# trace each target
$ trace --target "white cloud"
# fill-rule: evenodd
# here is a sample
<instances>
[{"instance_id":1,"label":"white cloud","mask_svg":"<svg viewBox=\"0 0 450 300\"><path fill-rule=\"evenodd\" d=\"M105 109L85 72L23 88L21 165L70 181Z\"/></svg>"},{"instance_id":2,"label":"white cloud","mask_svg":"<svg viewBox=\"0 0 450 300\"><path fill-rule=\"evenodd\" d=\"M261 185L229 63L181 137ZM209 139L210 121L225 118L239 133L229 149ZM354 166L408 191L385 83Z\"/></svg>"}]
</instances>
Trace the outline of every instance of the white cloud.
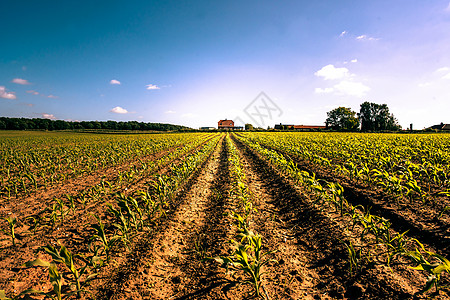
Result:
<instances>
[{"instance_id":1,"label":"white cloud","mask_svg":"<svg viewBox=\"0 0 450 300\"><path fill-rule=\"evenodd\" d=\"M356 59L351 60L352 63L355 63L359 60Z\"/></svg>"},{"instance_id":2,"label":"white cloud","mask_svg":"<svg viewBox=\"0 0 450 300\"><path fill-rule=\"evenodd\" d=\"M347 95L352 96L361 97L365 96L368 91L370 91L370 87L367 86L360 82L358 82L347 80L343 80L332 87L322 88L315 88L315 93L318 94L326 94L333 93L337 95Z\"/></svg>"},{"instance_id":3,"label":"white cloud","mask_svg":"<svg viewBox=\"0 0 450 300\"><path fill-rule=\"evenodd\" d=\"M33 90L29 90L25 92L35 95L38 95L40 93L38 92Z\"/></svg>"},{"instance_id":4,"label":"white cloud","mask_svg":"<svg viewBox=\"0 0 450 300\"><path fill-rule=\"evenodd\" d=\"M165 111L165 114L175 114L176 112L177 111L167 110L169 111Z\"/></svg>"},{"instance_id":5,"label":"white cloud","mask_svg":"<svg viewBox=\"0 0 450 300\"><path fill-rule=\"evenodd\" d=\"M445 72L450 71L450 68L448 67L442 67L438 69L437 68L436 72Z\"/></svg>"},{"instance_id":6,"label":"white cloud","mask_svg":"<svg viewBox=\"0 0 450 300\"><path fill-rule=\"evenodd\" d=\"M50 98L57 99L58 97L59 96L49 95L46 97Z\"/></svg>"},{"instance_id":7,"label":"white cloud","mask_svg":"<svg viewBox=\"0 0 450 300\"><path fill-rule=\"evenodd\" d=\"M365 35L359 35L361 36L357 36L356 39L356 40L363 41L375 41L380 39L378 38L376 38Z\"/></svg>"},{"instance_id":8,"label":"white cloud","mask_svg":"<svg viewBox=\"0 0 450 300\"><path fill-rule=\"evenodd\" d=\"M442 79L450 79L450 73L447 74L442 77Z\"/></svg>"},{"instance_id":9,"label":"white cloud","mask_svg":"<svg viewBox=\"0 0 450 300\"><path fill-rule=\"evenodd\" d=\"M27 80L18 78L15 78L11 81L14 83L22 85L28 85L30 84Z\"/></svg>"},{"instance_id":10,"label":"white cloud","mask_svg":"<svg viewBox=\"0 0 450 300\"><path fill-rule=\"evenodd\" d=\"M430 82L423 82L425 83L420 83L419 82L418 87L424 88L422 87L427 87L433 84Z\"/></svg>"},{"instance_id":11,"label":"white cloud","mask_svg":"<svg viewBox=\"0 0 450 300\"><path fill-rule=\"evenodd\" d=\"M42 118L47 119L54 120L57 118L52 114L43 113L41 114Z\"/></svg>"},{"instance_id":12,"label":"white cloud","mask_svg":"<svg viewBox=\"0 0 450 300\"><path fill-rule=\"evenodd\" d=\"M334 89L332 88L323 88L325 89L319 88L315 88L315 93L320 94L326 93L330 93L334 91Z\"/></svg>"},{"instance_id":13,"label":"white cloud","mask_svg":"<svg viewBox=\"0 0 450 300\"><path fill-rule=\"evenodd\" d=\"M342 79L350 76L349 70L346 68L336 68L334 65L330 64L323 67L318 71L313 74L319 77L323 77L326 80Z\"/></svg>"},{"instance_id":14,"label":"white cloud","mask_svg":"<svg viewBox=\"0 0 450 300\"><path fill-rule=\"evenodd\" d=\"M148 87L145 89L150 90L156 90L161 88L156 85L150 84L145 86Z\"/></svg>"},{"instance_id":15,"label":"white cloud","mask_svg":"<svg viewBox=\"0 0 450 300\"><path fill-rule=\"evenodd\" d=\"M0 86L0 98L9 99L16 99L15 93L13 92L6 92L6 88L4 86Z\"/></svg>"},{"instance_id":16,"label":"white cloud","mask_svg":"<svg viewBox=\"0 0 450 300\"><path fill-rule=\"evenodd\" d=\"M339 93L348 95L352 96L361 97L365 96L368 91L370 91L370 87L367 86L363 84L363 83L345 80L333 86L334 90Z\"/></svg>"},{"instance_id":17,"label":"white cloud","mask_svg":"<svg viewBox=\"0 0 450 300\"><path fill-rule=\"evenodd\" d=\"M341 35L340 33L339 37L343 37L348 34L348 32L344 30L345 31L341 32Z\"/></svg>"},{"instance_id":18,"label":"white cloud","mask_svg":"<svg viewBox=\"0 0 450 300\"><path fill-rule=\"evenodd\" d=\"M186 114L182 114L181 117L186 118L190 118L190 119L198 117L197 116L197 115L193 113L184 113Z\"/></svg>"},{"instance_id":19,"label":"white cloud","mask_svg":"<svg viewBox=\"0 0 450 300\"><path fill-rule=\"evenodd\" d=\"M110 84L115 85L120 85L121 83L121 82L115 79L114 79L110 81Z\"/></svg>"},{"instance_id":20,"label":"white cloud","mask_svg":"<svg viewBox=\"0 0 450 300\"><path fill-rule=\"evenodd\" d=\"M125 114L130 113L127 110L119 106L115 107L110 110L110 112L120 114Z\"/></svg>"}]
</instances>

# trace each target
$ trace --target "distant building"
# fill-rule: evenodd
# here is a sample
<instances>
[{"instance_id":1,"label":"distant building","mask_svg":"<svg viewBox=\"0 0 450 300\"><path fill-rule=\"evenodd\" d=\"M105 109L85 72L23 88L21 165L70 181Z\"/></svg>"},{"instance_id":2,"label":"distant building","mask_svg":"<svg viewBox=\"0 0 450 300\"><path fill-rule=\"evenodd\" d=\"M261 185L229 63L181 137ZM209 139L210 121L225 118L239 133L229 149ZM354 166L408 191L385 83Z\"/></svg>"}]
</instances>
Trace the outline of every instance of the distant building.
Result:
<instances>
[{"instance_id":1,"label":"distant building","mask_svg":"<svg viewBox=\"0 0 450 300\"><path fill-rule=\"evenodd\" d=\"M322 130L327 129L327 126L313 125L300 125L282 124L281 123L275 125L274 129L283 130L290 130L305 131L309 131Z\"/></svg>"},{"instance_id":2,"label":"distant building","mask_svg":"<svg viewBox=\"0 0 450 300\"><path fill-rule=\"evenodd\" d=\"M198 129L203 130L214 130L217 128L213 127L201 127Z\"/></svg>"},{"instance_id":3,"label":"distant building","mask_svg":"<svg viewBox=\"0 0 450 300\"><path fill-rule=\"evenodd\" d=\"M241 126L234 126L234 121L225 119L226 120L220 120L218 123L218 129L233 130L243 130L243 127Z\"/></svg>"},{"instance_id":4,"label":"distant building","mask_svg":"<svg viewBox=\"0 0 450 300\"><path fill-rule=\"evenodd\" d=\"M218 123L218 128L221 129L233 129L234 127L234 121L225 119L226 120L220 120Z\"/></svg>"},{"instance_id":5,"label":"distant building","mask_svg":"<svg viewBox=\"0 0 450 300\"><path fill-rule=\"evenodd\" d=\"M450 131L450 124L448 124L440 123L440 124L432 126L429 128L437 130Z\"/></svg>"}]
</instances>

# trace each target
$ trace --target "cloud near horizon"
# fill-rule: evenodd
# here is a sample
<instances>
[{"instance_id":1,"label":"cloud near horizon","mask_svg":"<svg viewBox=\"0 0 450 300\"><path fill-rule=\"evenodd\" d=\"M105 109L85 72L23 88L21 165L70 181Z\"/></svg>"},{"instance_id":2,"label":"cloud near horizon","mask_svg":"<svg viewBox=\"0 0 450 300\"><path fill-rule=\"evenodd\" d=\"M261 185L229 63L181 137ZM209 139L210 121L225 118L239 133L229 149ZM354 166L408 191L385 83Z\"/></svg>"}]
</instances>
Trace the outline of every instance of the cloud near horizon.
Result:
<instances>
[{"instance_id":1,"label":"cloud near horizon","mask_svg":"<svg viewBox=\"0 0 450 300\"><path fill-rule=\"evenodd\" d=\"M42 118L47 119L54 120L57 118L52 114L43 113L41 114Z\"/></svg>"},{"instance_id":2,"label":"cloud near horizon","mask_svg":"<svg viewBox=\"0 0 450 300\"><path fill-rule=\"evenodd\" d=\"M150 84L145 86L148 87L145 89L150 90L156 90L161 88L156 85Z\"/></svg>"},{"instance_id":3,"label":"cloud near horizon","mask_svg":"<svg viewBox=\"0 0 450 300\"><path fill-rule=\"evenodd\" d=\"M24 79L18 78L14 78L11 82L22 85L30 85L31 83Z\"/></svg>"},{"instance_id":4,"label":"cloud near horizon","mask_svg":"<svg viewBox=\"0 0 450 300\"><path fill-rule=\"evenodd\" d=\"M315 88L315 94L325 94L334 93L337 95L347 95L351 96L362 97L366 95L370 91L370 87L367 86L360 82L354 81L353 79L356 75L350 73L347 68L336 68L334 65L330 64L325 66L318 71L314 73L317 77L321 77L325 80L339 80L341 81L331 87L319 88Z\"/></svg>"},{"instance_id":5,"label":"cloud near horizon","mask_svg":"<svg viewBox=\"0 0 450 300\"><path fill-rule=\"evenodd\" d=\"M119 106L116 107L112 108L110 111L110 112L120 114L127 114L131 112L129 112L125 109Z\"/></svg>"},{"instance_id":6,"label":"cloud near horizon","mask_svg":"<svg viewBox=\"0 0 450 300\"><path fill-rule=\"evenodd\" d=\"M321 69L314 73L317 77L322 77L326 80L332 80L345 78L351 76L348 69L344 67L340 68L336 68L334 65L330 64L321 68Z\"/></svg>"},{"instance_id":7,"label":"cloud near horizon","mask_svg":"<svg viewBox=\"0 0 450 300\"><path fill-rule=\"evenodd\" d=\"M370 37L370 36L363 34L364 35L360 35L356 37L356 40L363 41L376 41L380 39L378 38Z\"/></svg>"},{"instance_id":8,"label":"cloud near horizon","mask_svg":"<svg viewBox=\"0 0 450 300\"><path fill-rule=\"evenodd\" d=\"M17 98L14 92L6 92L6 88L4 86L0 86L0 98L9 99L13 100Z\"/></svg>"},{"instance_id":9,"label":"cloud near horizon","mask_svg":"<svg viewBox=\"0 0 450 300\"><path fill-rule=\"evenodd\" d=\"M29 90L25 92L28 93L35 95L39 95L39 92L33 90Z\"/></svg>"},{"instance_id":10,"label":"cloud near horizon","mask_svg":"<svg viewBox=\"0 0 450 300\"><path fill-rule=\"evenodd\" d=\"M121 82L115 79L112 79L110 82L111 85L121 85Z\"/></svg>"}]
</instances>

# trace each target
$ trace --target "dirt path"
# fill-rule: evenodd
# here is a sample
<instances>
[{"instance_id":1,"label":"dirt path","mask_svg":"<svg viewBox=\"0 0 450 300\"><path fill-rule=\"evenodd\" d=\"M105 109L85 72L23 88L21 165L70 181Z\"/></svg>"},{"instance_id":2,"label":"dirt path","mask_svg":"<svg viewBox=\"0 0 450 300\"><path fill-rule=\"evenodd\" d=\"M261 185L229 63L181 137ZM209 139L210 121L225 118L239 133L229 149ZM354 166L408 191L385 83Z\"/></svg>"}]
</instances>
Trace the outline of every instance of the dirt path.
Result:
<instances>
[{"instance_id":1,"label":"dirt path","mask_svg":"<svg viewBox=\"0 0 450 300\"><path fill-rule=\"evenodd\" d=\"M332 182L339 182L344 188L344 196L353 206L362 205L365 207L371 207L371 213L377 215L382 216L387 219L392 223L392 228L398 232L403 232L408 231L408 236L416 238L426 245L428 249L446 256L450 254L450 237L448 234L450 227L450 216L445 214L439 218L435 217L440 214L440 210L433 206L416 203L412 203L405 200L395 200L381 190L370 186L352 181L349 178L331 173L325 168L311 163L295 156L293 159L300 169L310 172L314 172L317 178L326 180ZM267 146L263 146L278 152L286 156L286 153Z\"/></svg>"},{"instance_id":2,"label":"dirt path","mask_svg":"<svg viewBox=\"0 0 450 300\"><path fill-rule=\"evenodd\" d=\"M6 283L14 280L13 286L17 290L22 290L24 286L29 286L29 282L20 276L16 276L17 269L25 262L35 258L35 252L42 246L48 244L57 240L76 253L85 253L90 242L90 238L92 235L92 230L88 225L96 222L92 214L96 214L105 219L105 204L106 200L115 195L112 191L111 194L102 196L101 202L93 201L83 208L79 207L74 212L70 211L63 224L59 224L53 228L42 228L32 235L31 233L21 234L30 228L26 225L21 225L17 233L18 245L14 248L8 239L2 240L0 244L2 246L0 254L0 289L10 285ZM155 170L156 173L161 174L168 171L167 165L182 158L177 158L165 163ZM140 179L132 187L131 191L143 186L149 179ZM163 151L155 155L154 159L156 160L167 154L167 151ZM195 147L182 156L188 155L206 143L202 142L198 147ZM36 213L30 206L26 209L20 211L22 214L28 211ZM31 270L26 270L27 276L31 274ZM43 270L36 270L37 273ZM149 178L153 181L153 177ZM35 205L39 204L34 202Z\"/></svg>"},{"instance_id":3,"label":"dirt path","mask_svg":"<svg viewBox=\"0 0 450 300\"><path fill-rule=\"evenodd\" d=\"M221 284L220 276L215 276L217 267L211 262L200 262L202 256L217 254L218 243L227 239L229 225L224 214L228 206L227 199L227 155L221 141L190 187L180 195L179 204L162 227L139 243L128 261L134 268L128 273L123 274L119 271L94 298L99 299L198 299L202 297L219 300L221 291L217 289Z\"/></svg>"},{"instance_id":4,"label":"dirt path","mask_svg":"<svg viewBox=\"0 0 450 300\"><path fill-rule=\"evenodd\" d=\"M237 145L240 152L240 159L245 171L247 180L247 184L252 195L253 203L257 209L253 219L254 225L252 226L257 232L262 234L264 243L268 250L275 251L273 258L278 262L267 267L268 274L263 277L263 285L270 300L271 299L315 299L314 297L320 295L320 291L315 289L320 277L315 270L308 266L308 258L311 254L303 245L299 243L292 225L288 223L277 202L281 195L286 201L286 196L291 197L296 197L296 195L289 195L280 191L280 186L277 181L271 176L267 174L267 170L257 161L250 156L241 145Z\"/></svg>"},{"instance_id":5,"label":"dirt path","mask_svg":"<svg viewBox=\"0 0 450 300\"><path fill-rule=\"evenodd\" d=\"M286 240L298 247L298 251L292 253L301 253L303 268L295 269L300 274L306 273L305 279L309 275L312 280L305 285L313 295L314 299L340 299L344 298L357 299L379 298L388 299L403 299L411 297L417 289L417 282L412 282L401 275L397 275L380 266L369 270L365 270L357 276L352 276L348 273L347 252L341 241L345 238L341 224L315 208L311 205L306 196L302 191L255 153L243 144L235 140L236 144L243 154L249 164L249 168L256 174L255 191L260 186L262 199L267 198L272 200L267 205L267 213L279 216L280 224L276 227L281 232L285 232ZM273 212L269 204L274 206ZM283 262L288 260L283 256ZM262 226L270 223L266 221ZM263 236L268 234L262 231ZM279 299L292 299L282 297ZM270 195L265 197L264 193Z\"/></svg>"},{"instance_id":6,"label":"dirt path","mask_svg":"<svg viewBox=\"0 0 450 300\"><path fill-rule=\"evenodd\" d=\"M108 181L113 181L117 176L119 172L128 171L135 165L139 167L141 165L140 161L148 163L159 159L171 151L183 146L184 145L178 145L169 149L161 151L157 153L136 159L132 159L122 164L94 171L93 173L69 179L64 182L58 182L46 188L41 188L36 192L24 197L20 197L19 199L12 198L8 201L5 201L0 209L0 217L10 214L14 215L27 216L31 212L35 213L48 205L55 198L60 198L67 194L71 195L75 195L84 190L98 184L103 180Z\"/></svg>"}]
</instances>

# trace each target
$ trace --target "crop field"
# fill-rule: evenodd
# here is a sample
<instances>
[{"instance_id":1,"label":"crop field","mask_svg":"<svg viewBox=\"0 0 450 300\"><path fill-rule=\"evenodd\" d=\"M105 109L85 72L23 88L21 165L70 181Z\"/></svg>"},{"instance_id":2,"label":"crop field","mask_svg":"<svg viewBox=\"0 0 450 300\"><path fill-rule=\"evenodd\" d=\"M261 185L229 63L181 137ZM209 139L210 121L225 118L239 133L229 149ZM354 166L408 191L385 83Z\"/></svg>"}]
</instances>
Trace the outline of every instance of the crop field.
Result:
<instances>
[{"instance_id":1,"label":"crop field","mask_svg":"<svg viewBox=\"0 0 450 300\"><path fill-rule=\"evenodd\" d=\"M40 132L4 132L0 136L0 299L430 299L450 299L450 135L270 132L136 134L103 134Z\"/></svg>"}]
</instances>

